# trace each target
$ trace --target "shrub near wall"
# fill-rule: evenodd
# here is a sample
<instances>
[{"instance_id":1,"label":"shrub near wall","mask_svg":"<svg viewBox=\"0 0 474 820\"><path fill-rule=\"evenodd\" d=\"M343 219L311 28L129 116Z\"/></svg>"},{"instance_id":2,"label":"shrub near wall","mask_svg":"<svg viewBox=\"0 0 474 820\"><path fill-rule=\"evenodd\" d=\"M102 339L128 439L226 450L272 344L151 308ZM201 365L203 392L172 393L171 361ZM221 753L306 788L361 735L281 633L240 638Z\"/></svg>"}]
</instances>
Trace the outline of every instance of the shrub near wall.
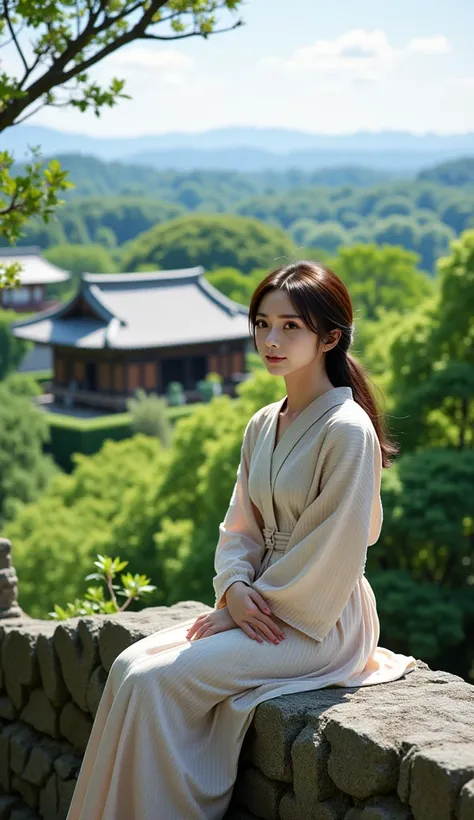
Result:
<instances>
[{"instance_id":1,"label":"shrub near wall","mask_svg":"<svg viewBox=\"0 0 474 820\"><path fill-rule=\"evenodd\" d=\"M73 469L72 455L77 452L87 455L92 455L100 450L105 440L110 439L117 441L132 436L130 413L124 413L89 419L79 419L61 415L51 414L48 417L50 428L50 442L48 448L57 464L68 473Z\"/></svg>"},{"instance_id":2,"label":"shrub near wall","mask_svg":"<svg viewBox=\"0 0 474 820\"><path fill-rule=\"evenodd\" d=\"M109 439L117 441L122 440L133 435L130 413L121 413L103 416L91 419L83 419L57 414L48 414L48 419L50 430L50 441L47 449L52 455L56 463L65 471L70 472L73 468L72 454L76 452L86 455L92 455L100 450L104 442ZM179 407L169 407L168 412L168 417L172 426L180 418L189 414L194 410L195 404L190 404Z\"/></svg>"}]
</instances>

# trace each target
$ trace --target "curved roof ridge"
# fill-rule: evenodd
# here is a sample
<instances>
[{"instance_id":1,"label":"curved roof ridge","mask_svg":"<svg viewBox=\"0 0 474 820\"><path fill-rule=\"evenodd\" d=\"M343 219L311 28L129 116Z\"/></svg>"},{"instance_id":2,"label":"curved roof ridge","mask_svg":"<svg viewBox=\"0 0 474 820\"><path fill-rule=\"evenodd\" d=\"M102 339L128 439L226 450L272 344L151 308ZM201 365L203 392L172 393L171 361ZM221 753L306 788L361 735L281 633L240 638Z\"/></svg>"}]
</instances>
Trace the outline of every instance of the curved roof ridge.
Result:
<instances>
[{"instance_id":1,"label":"curved roof ridge","mask_svg":"<svg viewBox=\"0 0 474 820\"><path fill-rule=\"evenodd\" d=\"M122 326L126 325L126 321L115 313L107 303L102 292L98 286L94 284L88 284L88 286L83 289L84 296L92 308L98 312L104 320L110 323L112 320L117 319Z\"/></svg>"},{"instance_id":2,"label":"curved roof ridge","mask_svg":"<svg viewBox=\"0 0 474 820\"><path fill-rule=\"evenodd\" d=\"M163 270L140 272L127 272L115 274L99 274L83 273L81 276L82 281L90 285L96 285L101 286L109 284L124 284L132 282L154 282L152 281L179 280L188 278L197 280L204 272L203 266L196 266L191 268Z\"/></svg>"},{"instance_id":3,"label":"curved roof ridge","mask_svg":"<svg viewBox=\"0 0 474 820\"><path fill-rule=\"evenodd\" d=\"M201 275L197 282L198 286L213 300L227 311L231 315L235 315L239 314L248 315L248 309L247 307L236 302L228 297L220 291Z\"/></svg>"}]
</instances>

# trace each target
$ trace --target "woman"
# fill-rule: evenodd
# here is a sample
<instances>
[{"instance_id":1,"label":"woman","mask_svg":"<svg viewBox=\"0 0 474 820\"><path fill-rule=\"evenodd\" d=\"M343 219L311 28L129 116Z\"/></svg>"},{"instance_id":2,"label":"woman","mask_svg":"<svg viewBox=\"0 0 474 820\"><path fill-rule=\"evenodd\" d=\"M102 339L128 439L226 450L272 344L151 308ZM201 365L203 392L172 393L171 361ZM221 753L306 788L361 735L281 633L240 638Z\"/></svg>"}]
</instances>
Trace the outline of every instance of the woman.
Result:
<instances>
[{"instance_id":1,"label":"woman","mask_svg":"<svg viewBox=\"0 0 474 820\"><path fill-rule=\"evenodd\" d=\"M221 820L230 801L242 742L257 704L283 694L319 689L329 685L357 687L392 681L415 669L415 659L378 647L379 624L373 592L364 574L367 547L378 541L382 520L380 473L396 450L387 438L364 372L348 354L353 334L352 302L344 285L332 271L311 262L298 262L271 272L257 288L250 305L249 320L257 350L270 373L285 377L287 396L257 411L246 426L235 487L220 531L215 558L216 608L194 620L160 631L132 645L117 657L107 679L67 820Z\"/></svg>"}]
</instances>

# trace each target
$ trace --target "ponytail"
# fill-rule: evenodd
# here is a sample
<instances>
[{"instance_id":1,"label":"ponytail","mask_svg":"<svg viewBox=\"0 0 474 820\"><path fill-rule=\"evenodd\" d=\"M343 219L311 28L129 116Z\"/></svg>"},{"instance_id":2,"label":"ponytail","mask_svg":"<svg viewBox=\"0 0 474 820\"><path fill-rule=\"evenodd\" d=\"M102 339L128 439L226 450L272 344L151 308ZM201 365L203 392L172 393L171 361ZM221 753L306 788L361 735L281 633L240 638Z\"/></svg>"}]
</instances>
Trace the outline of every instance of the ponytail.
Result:
<instances>
[{"instance_id":1,"label":"ponytail","mask_svg":"<svg viewBox=\"0 0 474 820\"><path fill-rule=\"evenodd\" d=\"M338 345L326 353L326 371L330 380L336 386L349 386L352 390L354 399L366 412L370 417L379 440L382 456L382 467L389 467L399 450L396 444L388 435L384 415L380 412L372 389L369 384L369 379L363 367L353 357Z\"/></svg>"}]
</instances>

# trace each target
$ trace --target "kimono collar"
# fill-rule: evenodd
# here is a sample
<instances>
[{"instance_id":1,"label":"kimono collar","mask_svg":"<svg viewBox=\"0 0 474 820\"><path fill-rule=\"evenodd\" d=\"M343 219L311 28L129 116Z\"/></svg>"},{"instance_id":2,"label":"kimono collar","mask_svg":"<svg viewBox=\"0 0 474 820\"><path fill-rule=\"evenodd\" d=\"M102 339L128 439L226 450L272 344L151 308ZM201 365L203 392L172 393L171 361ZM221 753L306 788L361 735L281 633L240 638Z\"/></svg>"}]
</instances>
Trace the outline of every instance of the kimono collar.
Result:
<instances>
[{"instance_id":1,"label":"kimono collar","mask_svg":"<svg viewBox=\"0 0 474 820\"><path fill-rule=\"evenodd\" d=\"M279 414L287 396L270 406L271 410L268 414L264 425L258 437L259 441L255 451L255 461L256 469L261 470L261 484L262 488L261 497L262 512L266 526L278 529L273 504L273 493L276 479L282 466L293 449L305 433L327 413L333 408L353 398L353 393L350 387L344 386L333 388L314 400L302 411L285 431L275 447L275 443Z\"/></svg>"},{"instance_id":2,"label":"kimono collar","mask_svg":"<svg viewBox=\"0 0 474 820\"><path fill-rule=\"evenodd\" d=\"M279 441L275 446L279 415L282 408L287 399L287 395L274 405L274 411L271 416L271 422L269 427L268 442L270 449L269 455L271 462L271 484L273 488L278 472L293 448L312 425L316 424L320 419L334 407L342 404L349 399L353 399L353 392L350 386L333 387L314 400L302 411L285 431Z\"/></svg>"}]
</instances>

